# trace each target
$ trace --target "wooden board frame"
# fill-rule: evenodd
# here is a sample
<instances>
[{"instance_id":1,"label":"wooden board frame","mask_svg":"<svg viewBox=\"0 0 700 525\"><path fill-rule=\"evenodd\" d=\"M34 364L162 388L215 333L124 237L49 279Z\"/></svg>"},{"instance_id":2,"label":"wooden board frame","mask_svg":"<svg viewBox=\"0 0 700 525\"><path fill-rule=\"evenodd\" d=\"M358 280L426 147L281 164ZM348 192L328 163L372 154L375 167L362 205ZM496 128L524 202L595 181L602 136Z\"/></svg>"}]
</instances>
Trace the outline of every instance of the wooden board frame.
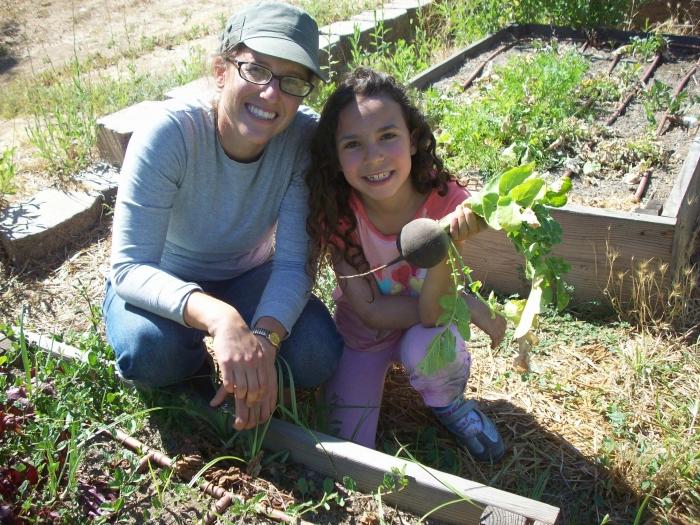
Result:
<instances>
[{"instance_id":1,"label":"wooden board frame","mask_svg":"<svg viewBox=\"0 0 700 525\"><path fill-rule=\"evenodd\" d=\"M700 211L700 139L695 138L670 195L664 204L661 216L572 205L552 210L552 214L562 224L564 232L561 244L553 252L565 258L571 265L571 271L565 275L566 281L574 286L574 303L610 300L609 293L615 294L617 299L628 300L632 292L630 272L648 260L654 265L667 265L671 270L662 275L668 280L686 265L694 234L700 226L698 215ZM473 277L484 281L490 287L505 293L526 293L527 288L519 270L524 262L502 233L490 231L478 236L473 242L474 248L465 262L474 270ZM465 61L486 53L501 44L526 37L571 39L585 41L588 36L583 32L569 28L532 24L519 25L515 24L490 35L459 51L444 61L415 76L408 84L421 90L460 68ZM597 40L625 42L634 36L640 37L647 34L612 30L599 30L595 33ZM700 38L665 34L670 46L700 48Z\"/></svg>"}]
</instances>

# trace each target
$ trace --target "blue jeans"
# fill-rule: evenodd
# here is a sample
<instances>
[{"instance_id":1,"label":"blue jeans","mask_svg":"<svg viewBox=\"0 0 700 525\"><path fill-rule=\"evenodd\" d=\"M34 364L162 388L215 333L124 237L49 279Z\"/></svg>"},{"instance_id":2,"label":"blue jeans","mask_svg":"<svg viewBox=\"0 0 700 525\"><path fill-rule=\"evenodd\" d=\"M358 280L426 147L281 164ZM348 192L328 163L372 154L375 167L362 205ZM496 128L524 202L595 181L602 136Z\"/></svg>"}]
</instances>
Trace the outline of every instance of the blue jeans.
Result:
<instances>
[{"instance_id":1,"label":"blue jeans","mask_svg":"<svg viewBox=\"0 0 700 525\"><path fill-rule=\"evenodd\" d=\"M115 293L113 286L108 280L103 305L103 316L106 327L107 339L115 352L117 369L123 378L143 387L162 387L180 382L196 374L205 363L206 355L203 339L206 334L201 330L190 328L127 303ZM327 381L334 373L343 350L343 342L326 307L318 298L311 296L289 336L281 345L280 356L284 358L290 367L295 386L303 388L314 387ZM198 283L207 294L226 302L236 308L246 322L250 324L271 271L271 263L267 262L233 279L222 281L206 281Z\"/></svg>"}]
</instances>

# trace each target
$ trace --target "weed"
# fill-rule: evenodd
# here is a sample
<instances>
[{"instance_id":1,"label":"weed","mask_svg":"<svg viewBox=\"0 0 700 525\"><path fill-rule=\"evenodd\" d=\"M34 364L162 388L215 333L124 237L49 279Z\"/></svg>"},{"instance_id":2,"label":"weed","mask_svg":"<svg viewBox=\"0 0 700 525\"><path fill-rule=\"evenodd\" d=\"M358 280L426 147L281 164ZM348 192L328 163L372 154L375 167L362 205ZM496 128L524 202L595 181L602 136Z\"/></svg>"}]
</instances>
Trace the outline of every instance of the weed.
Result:
<instances>
[{"instance_id":1,"label":"weed","mask_svg":"<svg viewBox=\"0 0 700 525\"><path fill-rule=\"evenodd\" d=\"M13 194L16 190L14 180L16 173L16 167L14 160L15 148L5 148L0 155L0 199L2 199L4 195Z\"/></svg>"}]
</instances>

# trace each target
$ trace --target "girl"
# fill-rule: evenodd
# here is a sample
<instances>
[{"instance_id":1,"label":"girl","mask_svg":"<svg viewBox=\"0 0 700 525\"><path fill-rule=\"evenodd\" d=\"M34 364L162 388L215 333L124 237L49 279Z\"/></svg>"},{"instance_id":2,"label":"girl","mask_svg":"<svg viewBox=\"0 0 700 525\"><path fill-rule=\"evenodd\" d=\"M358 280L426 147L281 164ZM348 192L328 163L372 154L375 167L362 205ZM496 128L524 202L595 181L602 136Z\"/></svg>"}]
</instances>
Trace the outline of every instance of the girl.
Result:
<instances>
[{"instance_id":1,"label":"girl","mask_svg":"<svg viewBox=\"0 0 700 525\"><path fill-rule=\"evenodd\" d=\"M449 234L461 249L465 240L486 226L463 203L469 194L444 168L435 151L436 141L425 119L392 76L361 67L348 76L326 102L312 146L312 166L307 176L311 210L307 225L317 253L311 255L313 266L328 252L337 276L355 275L381 265L397 257L396 236L404 225L418 216L439 219L453 211ZM423 375L417 368L434 336L442 329L434 327L441 312L439 298L450 291L450 267L444 262L426 271L402 261L364 278L340 279L341 286L335 290L336 322L346 346L337 371L326 387L326 397L331 409L331 421L340 423L339 435L373 449L385 376L391 362L401 362L410 375L410 382L441 421L462 442L477 461L497 461L504 453L504 444L492 421L481 411L474 400L466 401L463 396L470 369L470 354L455 327L450 327L457 339L456 360L433 376ZM492 320L487 308L473 297L467 296L474 322L491 336L493 346L497 346L504 336L505 322L500 316Z\"/></svg>"}]
</instances>

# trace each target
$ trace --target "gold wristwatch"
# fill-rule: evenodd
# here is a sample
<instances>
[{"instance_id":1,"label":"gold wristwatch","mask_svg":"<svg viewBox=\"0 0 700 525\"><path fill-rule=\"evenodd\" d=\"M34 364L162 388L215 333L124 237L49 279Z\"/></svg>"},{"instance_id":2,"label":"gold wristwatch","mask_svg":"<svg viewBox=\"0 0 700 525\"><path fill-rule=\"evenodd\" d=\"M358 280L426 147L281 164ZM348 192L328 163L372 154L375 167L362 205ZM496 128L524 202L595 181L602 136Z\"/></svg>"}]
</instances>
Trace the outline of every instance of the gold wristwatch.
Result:
<instances>
[{"instance_id":1,"label":"gold wristwatch","mask_svg":"<svg viewBox=\"0 0 700 525\"><path fill-rule=\"evenodd\" d=\"M281 339L279 334L273 331L263 328L257 327L252 330L253 335L259 335L267 339L273 347L278 351L281 343Z\"/></svg>"}]
</instances>

